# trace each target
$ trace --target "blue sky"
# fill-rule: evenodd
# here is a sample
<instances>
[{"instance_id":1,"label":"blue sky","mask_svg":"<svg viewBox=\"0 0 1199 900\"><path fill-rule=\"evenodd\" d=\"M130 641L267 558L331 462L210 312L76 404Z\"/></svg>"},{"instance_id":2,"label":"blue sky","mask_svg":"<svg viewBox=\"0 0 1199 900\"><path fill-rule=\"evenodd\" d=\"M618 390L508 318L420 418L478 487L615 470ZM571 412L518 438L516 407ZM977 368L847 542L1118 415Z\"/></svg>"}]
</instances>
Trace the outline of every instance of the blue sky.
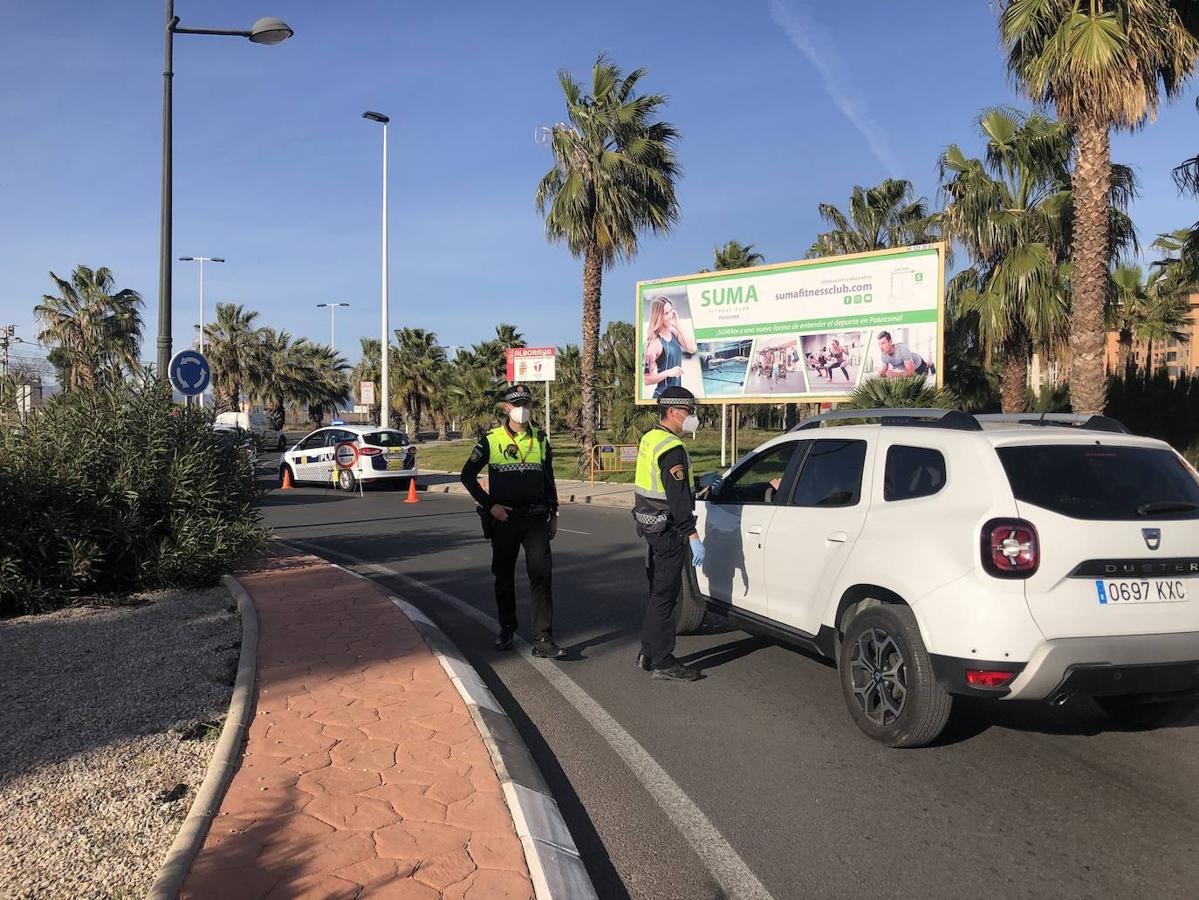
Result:
<instances>
[{"instance_id":1,"label":"blue sky","mask_svg":"<svg viewBox=\"0 0 1199 900\"><path fill-rule=\"evenodd\" d=\"M338 315L338 349L354 361L359 335L378 334L380 133L359 115L368 107L391 115L391 323L433 329L445 344L471 343L489 336L498 320L515 322L533 345L578 340L582 267L564 248L548 244L531 198L551 159L533 132L565 115L555 72L564 66L582 79L600 50L624 67L648 66L645 86L671 96L666 115L682 132L681 223L667 238L646 238L638 258L605 274L604 319L633 317L634 281L689 272L710 264L712 246L731 238L753 243L773 262L799 258L818 229L817 202L844 203L852 187L899 175L935 201L937 155L950 141L977 148L973 120L984 105L1023 103L1006 80L992 8L983 0L816 2L812 0L611 0L605 3L358 0L351 4L295 0L177 0L177 15L192 27L245 28L259 14L284 17L297 36L278 47L260 47L239 39L189 36L175 39L175 255L226 256L228 264L208 268L206 306L231 300L260 311L260 322L327 342L328 314L319 301L350 302ZM13 322L26 340L35 336L32 307L50 286L46 272L68 273L75 264L106 265L146 300L143 358L153 358L156 332L162 5L154 2L99 3L67 0L50 15L36 4L5 3L0 184L0 324ZM1113 157L1135 166L1142 184L1133 214L1143 239L1199 219L1199 203L1176 195L1169 169L1199 149L1194 82L1152 127L1113 139ZM175 263L175 349L190 339L197 312L195 264Z\"/></svg>"}]
</instances>

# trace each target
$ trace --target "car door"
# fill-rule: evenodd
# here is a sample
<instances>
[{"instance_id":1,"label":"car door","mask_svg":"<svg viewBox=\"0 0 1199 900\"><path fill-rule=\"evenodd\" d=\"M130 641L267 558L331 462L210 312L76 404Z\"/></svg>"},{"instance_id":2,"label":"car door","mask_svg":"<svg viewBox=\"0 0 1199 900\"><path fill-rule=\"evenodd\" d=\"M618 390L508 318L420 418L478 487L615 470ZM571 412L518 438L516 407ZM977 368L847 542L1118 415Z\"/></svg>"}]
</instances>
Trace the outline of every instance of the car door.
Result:
<instances>
[{"instance_id":1,"label":"car door","mask_svg":"<svg viewBox=\"0 0 1199 900\"><path fill-rule=\"evenodd\" d=\"M837 577L863 528L869 501L862 485L870 483L866 477L867 462L873 448L865 439L814 439L804 458L790 496L776 506L765 537L763 553L764 586L767 596L768 617L814 636L818 632L822 616Z\"/></svg>"},{"instance_id":2,"label":"car door","mask_svg":"<svg viewBox=\"0 0 1199 900\"><path fill-rule=\"evenodd\" d=\"M294 450L289 452L289 457L292 461L296 481L319 481L319 459L325 449L327 434L326 430L319 430L310 434L301 440Z\"/></svg>"},{"instance_id":3,"label":"car door","mask_svg":"<svg viewBox=\"0 0 1199 900\"><path fill-rule=\"evenodd\" d=\"M795 468L793 464L797 448L802 442L787 440L751 455L736 467L722 483L716 495L706 501L699 526L706 553L706 560L701 570L696 572L700 590L714 600L762 615L766 613L766 591L762 579L762 541L780 496L790 488Z\"/></svg>"}]
</instances>

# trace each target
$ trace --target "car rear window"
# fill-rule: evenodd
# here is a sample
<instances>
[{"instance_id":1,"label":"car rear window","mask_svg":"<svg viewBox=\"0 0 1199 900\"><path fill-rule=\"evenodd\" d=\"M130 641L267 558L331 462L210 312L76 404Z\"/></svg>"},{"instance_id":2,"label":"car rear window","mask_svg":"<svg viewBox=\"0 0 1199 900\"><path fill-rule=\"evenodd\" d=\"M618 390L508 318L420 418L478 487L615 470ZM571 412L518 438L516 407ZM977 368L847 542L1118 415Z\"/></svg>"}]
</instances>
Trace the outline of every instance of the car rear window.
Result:
<instances>
[{"instance_id":1,"label":"car rear window","mask_svg":"<svg viewBox=\"0 0 1199 900\"><path fill-rule=\"evenodd\" d=\"M1199 518L1199 482L1173 452L1164 449L1140 447L1071 444L1004 447L997 450L1016 499L1074 518L1097 520L1132 520L1148 518Z\"/></svg>"},{"instance_id":2,"label":"car rear window","mask_svg":"<svg viewBox=\"0 0 1199 900\"><path fill-rule=\"evenodd\" d=\"M899 501L934 495L944 487L946 480L946 464L943 456L938 450L910 446L894 445L887 450L884 483L884 501Z\"/></svg>"},{"instance_id":3,"label":"car rear window","mask_svg":"<svg viewBox=\"0 0 1199 900\"><path fill-rule=\"evenodd\" d=\"M404 446L409 443L407 436L400 432L392 430L386 430L364 434L361 439L364 444L381 447Z\"/></svg>"}]
</instances>

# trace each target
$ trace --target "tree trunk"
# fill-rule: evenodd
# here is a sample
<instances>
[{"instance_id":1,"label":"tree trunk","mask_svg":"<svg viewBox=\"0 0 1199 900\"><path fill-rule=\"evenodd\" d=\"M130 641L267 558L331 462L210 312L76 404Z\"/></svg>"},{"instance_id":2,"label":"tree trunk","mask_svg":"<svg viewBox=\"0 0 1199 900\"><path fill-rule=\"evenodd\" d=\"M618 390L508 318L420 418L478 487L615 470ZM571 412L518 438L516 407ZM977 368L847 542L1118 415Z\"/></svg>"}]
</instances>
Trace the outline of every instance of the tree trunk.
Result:
<instances>
[{"instance_id":1,"label":"tree trunk","mask_svg":"<svg viewBox=\"0 0 1199 900\"><path fill-rule=\"evenodd\" d=\"M1074 216L1072 301L1070 335L1072 358L1070 379L1071 401L1074 412L1082 414L1102 414L1105 406L1106 384L1103 361L1105 337L1104 310L1110 240L1108 198L1111 168L1108 125L1095 119L1084 119L1078 123L1078 146L1076 167L1073 178Z\"/></svg>"},{"instance_id":2,"label":"tree trunk","mask_svg":"<svg viewBox=\"0 0 1199 900\"><path fill-rule=\"evenodd\" d=\"M1001 378L1001 408L1003 413L1018 413L1026 411L1028 387L1028 355L1022 348L1022 342L1015 342L1005 348L1003 368Z\"/></svg>"},{"instance_id":3,"label":"tree trunk","mask_svg":"<svg viewBox=\"0 0 1199 900\"><path fill-rule=\"evenodd\" d=\"M1119 336L1117 363L1116 372L1120 377L1124 376L1127 370L1129 358L1131 353L1133 337L1131 331L1127 329L1121 329Z\"/></svg>"},{"instance_id":4,"label":"tree trunk","mask_svg":"<svg viewBox=\"0 0 1199 900\"><path fill-rule=\"evenodd\" d=\"M1147 342L1146 361L1146 372L1151 378L1155 371L1155 367L1153 355L1153 341L1151 337Z\"/></svg>"},{"instance_id":5,"label":"tree trunk","mask_svg":"<svg viewBox=\"0 0 1199 900\"><path fill-rule=\"evenodd\" d=\"M590 462L595 442L597 353L599 337L602 282L602 263L596 250L592 247L585 255L583 270L583 314L582 319L583 333L581 363L581 443L578 468L581 475L586 475L590 469Z\"/></svg>"}]
</instances>

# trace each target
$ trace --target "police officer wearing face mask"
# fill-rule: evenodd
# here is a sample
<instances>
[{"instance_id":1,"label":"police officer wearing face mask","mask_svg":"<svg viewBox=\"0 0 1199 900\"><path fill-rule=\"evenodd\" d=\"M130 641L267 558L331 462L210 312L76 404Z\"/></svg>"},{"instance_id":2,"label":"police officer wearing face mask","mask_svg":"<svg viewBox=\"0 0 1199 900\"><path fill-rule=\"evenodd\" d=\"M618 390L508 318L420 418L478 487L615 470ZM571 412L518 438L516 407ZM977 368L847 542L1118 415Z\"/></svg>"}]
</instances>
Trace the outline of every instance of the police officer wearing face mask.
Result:
<instances>
[{"instance_id":1,"label":"police officer wearing face mask","mask_svg":"<svg viewBox=\"0 0 1199 900\"><path fill-rule=\"evenodd\" d=\"M515 587L515 568L519 550L523 547L532 596L533 655L555 660L566 654L552 639L551 542L557 531L558 502L550 444L545 434L530 424L532 393L526 385L514 385L501 395L507 419L478 442L460 473L462 482L481 508L485 534L490 537L493 553L492 564L500 630L494 647L500 651L511 650L517 626ZM487 491L478 483L478 475L486 465L489 470Z\"/></svg>"},{"instance_id":2,"label":"police officer wearing face mask","mask_svg":"<svg viewBox=\"0 0 1199 900\"><path fill-rule=\"evenodd\" d=\"M698 568L704 562L704 546L697 533L689 456L680 436L684 430L693 431L698 424L695 417L695 397L690 391L677 385L666 389L658 399L662 420L642 437L638 451L633 512L638 532L647 542L650 592L641 633L641 651L636 664L657 678L675 681L694 681L702 677L700 672L677 661L673 654L676 633L674 612L681 587L684 567L689 561Z\"/></svg>"}]
</instances>

